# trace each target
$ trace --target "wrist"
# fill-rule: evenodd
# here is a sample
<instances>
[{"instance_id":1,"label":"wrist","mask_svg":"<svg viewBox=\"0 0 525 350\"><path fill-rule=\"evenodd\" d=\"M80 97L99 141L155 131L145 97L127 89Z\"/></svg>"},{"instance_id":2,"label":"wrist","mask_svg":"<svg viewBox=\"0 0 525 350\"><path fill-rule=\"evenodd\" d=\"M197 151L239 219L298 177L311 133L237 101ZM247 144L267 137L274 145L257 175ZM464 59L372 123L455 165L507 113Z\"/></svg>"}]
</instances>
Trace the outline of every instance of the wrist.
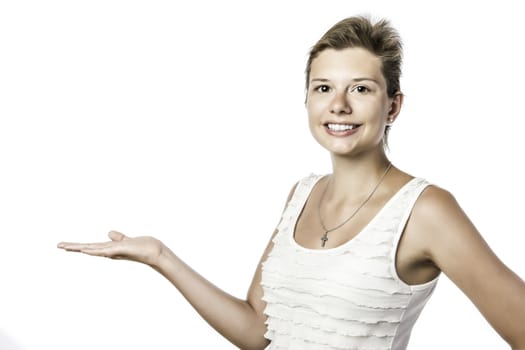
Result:
<instances>
[{"instance_id":1,"label":"wrist","mask_svg":"<svg viewBox=\"0 0 525 350\"><path fill-rule=\"evenodd\" d=\"M156 239L155 240L155 249L152 250L151 254L149 254L147 265L148 265L157 270L161 269L164 261L166 261L167 258L170 252L168 247L163 244L160 240Z\"/></svg>"}]
</instances>

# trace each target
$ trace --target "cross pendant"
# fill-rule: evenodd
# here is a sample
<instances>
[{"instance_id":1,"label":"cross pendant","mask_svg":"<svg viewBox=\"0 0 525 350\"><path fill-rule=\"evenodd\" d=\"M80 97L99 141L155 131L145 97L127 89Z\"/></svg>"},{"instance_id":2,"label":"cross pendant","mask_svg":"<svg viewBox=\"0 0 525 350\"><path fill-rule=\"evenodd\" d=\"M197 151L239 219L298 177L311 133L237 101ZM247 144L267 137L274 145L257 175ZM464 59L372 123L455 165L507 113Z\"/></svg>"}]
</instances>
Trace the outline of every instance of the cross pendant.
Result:
<instances>
[{"instance_id":1,"label":"cross pendant","mask_svg":"<svg viewBox=\"0 0 525 350\"><path fill-rule=\"evenodd\" d=\"M322 247L325 247L326 241L328 241L328 237L327 236L328 232L325 232L323 236L321 238L322 243Z\"/></svg>"}]
</instances>

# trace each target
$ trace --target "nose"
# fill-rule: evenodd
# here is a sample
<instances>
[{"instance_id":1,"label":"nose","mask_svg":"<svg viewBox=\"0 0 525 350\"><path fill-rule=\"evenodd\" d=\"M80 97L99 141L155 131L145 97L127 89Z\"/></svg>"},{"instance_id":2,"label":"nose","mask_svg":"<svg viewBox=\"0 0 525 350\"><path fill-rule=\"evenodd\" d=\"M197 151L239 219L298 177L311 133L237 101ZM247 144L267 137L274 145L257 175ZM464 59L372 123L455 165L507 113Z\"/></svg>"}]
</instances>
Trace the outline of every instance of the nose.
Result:
<instances>
[{"instance_id":1,"label":"nose","mask_svg":"<svg viewBox=\"0 0 525 350\"><path fill-rule=\"evenodd\" d=\"M330 112L337 115L342 114L350 114L352 111L350 104L348 100L348 95L345 93L339 93L335 94L330 107Z\"/></svg>"}]
</instances>

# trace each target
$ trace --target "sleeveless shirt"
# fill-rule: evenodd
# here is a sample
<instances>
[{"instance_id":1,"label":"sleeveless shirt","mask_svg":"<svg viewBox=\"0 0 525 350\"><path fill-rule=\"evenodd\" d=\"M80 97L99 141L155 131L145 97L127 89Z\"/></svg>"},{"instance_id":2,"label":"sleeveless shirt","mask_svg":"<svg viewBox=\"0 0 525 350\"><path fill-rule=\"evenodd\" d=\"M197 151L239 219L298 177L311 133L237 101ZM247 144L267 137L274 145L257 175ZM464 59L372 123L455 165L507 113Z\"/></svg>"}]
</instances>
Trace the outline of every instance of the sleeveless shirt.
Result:
<instances>
[{"instance_id":1,"label":"sleeveless shirt","mask_svg":"<svg viewBox=\"0 0 525 350\"><path fill-rule=\"evenodd\" d=\"M409 216L418 197L429 183L422 178L414 178L402 187L383 207L361 232L349 241L335 248L323 249L309 249L299 245L293 237L296 223L313 187L322 176L312 174L299 182L283 213L273 240L274 245L262 267L262 278L261 283L264 293L267 331L264 336L271 341L266 349L307 350L401 350L406 349L412 328L420 313L433 291L437 282L437 278L425 284L409 285L402 281L396 272L395 259L398 245Z\"/></svg>"}]
</instances>

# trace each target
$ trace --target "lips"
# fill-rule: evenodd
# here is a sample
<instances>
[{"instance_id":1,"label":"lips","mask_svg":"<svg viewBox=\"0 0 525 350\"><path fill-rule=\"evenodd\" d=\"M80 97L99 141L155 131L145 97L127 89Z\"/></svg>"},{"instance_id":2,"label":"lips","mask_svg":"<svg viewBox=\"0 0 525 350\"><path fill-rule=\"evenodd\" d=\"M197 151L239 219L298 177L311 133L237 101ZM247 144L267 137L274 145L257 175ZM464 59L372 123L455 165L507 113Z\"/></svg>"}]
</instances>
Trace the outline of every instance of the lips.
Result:
<instances>
[{"instance_id":1,"label":"lips","mask_svg":"<svg viewBox=\"0 0 525 350\"><path fill-rule=\"evenodd\" d=\"M350 124L332 123L328 123L324 125L331 131L338 132L352 130L357 128L361 125L359 124Z\"/></svg>"},{"instance_id":2,"label":"lips","mask_svg":"<svg viewBox=\"0 0 525 350\"><path fill-rule=\"evenodd\" d=\"M329 134L336 136L346 136L354 134L358 129L361 125L362 124L346 123L326 123L324 125Z\"/></svg>"}]
</instances>

